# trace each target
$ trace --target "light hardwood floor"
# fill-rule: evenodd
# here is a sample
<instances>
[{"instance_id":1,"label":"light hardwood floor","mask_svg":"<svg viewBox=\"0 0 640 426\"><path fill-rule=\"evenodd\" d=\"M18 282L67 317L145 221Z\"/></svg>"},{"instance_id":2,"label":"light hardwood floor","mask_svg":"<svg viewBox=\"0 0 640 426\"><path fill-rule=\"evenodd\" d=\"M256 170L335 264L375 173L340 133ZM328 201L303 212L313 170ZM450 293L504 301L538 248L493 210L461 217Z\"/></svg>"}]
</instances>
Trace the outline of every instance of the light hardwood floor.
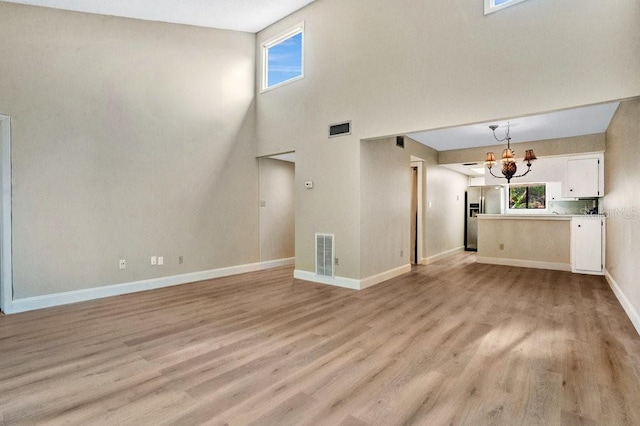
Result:
<instances>
[{"instance_id":1,"label":"light hardwood floor","mask_svg":"<svg viewBox=\"0 0 640 426\"><path fill-rule=\"evenodd\" d=\"M294 424L325 425L463 424L544 425L640 425L640 339L603 278L559 272L476 264L473 254L461 254L428 266L417 267L410 273L360 292L294 280L289 267L0 318L0 425L26 424L279 425Z\"/></svg>"}]
</instances>

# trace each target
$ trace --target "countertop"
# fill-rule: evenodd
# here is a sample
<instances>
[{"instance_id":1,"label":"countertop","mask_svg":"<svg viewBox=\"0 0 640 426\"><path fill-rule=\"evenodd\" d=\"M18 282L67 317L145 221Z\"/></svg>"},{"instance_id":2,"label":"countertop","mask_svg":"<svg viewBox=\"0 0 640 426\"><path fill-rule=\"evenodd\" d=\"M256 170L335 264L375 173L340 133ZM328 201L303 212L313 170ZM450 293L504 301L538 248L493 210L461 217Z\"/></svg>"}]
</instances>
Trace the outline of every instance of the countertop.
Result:
<instances>
[{"instance_id":1,"label":"countertop","mask_svg":"<svg viewBox=\"0 0 640 426\"><path fill-rule=\"evenodd\" d=\"M476 217L479 219L506 220L547 220L564 221L568 221L575 217L599 218L600 219L606 217L603 215L589 215L579 214L567 215L545 214L480 214Z\"/></svg>"}]
</instances>

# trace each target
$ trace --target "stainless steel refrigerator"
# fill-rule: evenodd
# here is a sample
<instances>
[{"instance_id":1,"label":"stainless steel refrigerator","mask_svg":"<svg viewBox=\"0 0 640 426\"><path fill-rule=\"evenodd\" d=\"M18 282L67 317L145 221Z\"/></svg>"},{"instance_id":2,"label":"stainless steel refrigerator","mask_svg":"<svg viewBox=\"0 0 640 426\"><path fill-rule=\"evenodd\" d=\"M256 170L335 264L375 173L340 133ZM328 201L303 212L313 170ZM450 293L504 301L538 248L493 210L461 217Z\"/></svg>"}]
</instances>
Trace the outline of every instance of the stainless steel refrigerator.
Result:
<instances>
[{"instance_id":1,"label":"stainless steel refrigerator","mask_svg":"<svg viewBox=\"0 0 640 426\"><path fill-rule=\"evenodd\" d=\"M469 187L465 196L466 201L465 220L465 250L472 251L477 251L478 228L477 214L500 214L503 212L504 192L501 186L479 186L477 187Z\"/></svg>"}]
</instances>

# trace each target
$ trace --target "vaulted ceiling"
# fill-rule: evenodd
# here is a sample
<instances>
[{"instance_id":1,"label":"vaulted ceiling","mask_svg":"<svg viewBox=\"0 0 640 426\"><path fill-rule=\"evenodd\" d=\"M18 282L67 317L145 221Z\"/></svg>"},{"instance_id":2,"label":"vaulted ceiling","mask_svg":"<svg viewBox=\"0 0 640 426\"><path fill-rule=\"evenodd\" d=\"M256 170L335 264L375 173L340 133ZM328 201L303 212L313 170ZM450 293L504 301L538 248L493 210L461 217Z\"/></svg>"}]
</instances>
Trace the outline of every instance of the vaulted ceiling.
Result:
<instances>
[{"instance_id":1,"label":"vaulted ceiling","mask_svg":"<svg viewBox=\"0 0 640 426\"><path fill-rule=\"evenodd\" d=\"M190 25L255 33L309 4L315 0L111 0L107 1L101 0L2 0L9 2L82 12L146 20Z\"/></svg>"}]
</instances>

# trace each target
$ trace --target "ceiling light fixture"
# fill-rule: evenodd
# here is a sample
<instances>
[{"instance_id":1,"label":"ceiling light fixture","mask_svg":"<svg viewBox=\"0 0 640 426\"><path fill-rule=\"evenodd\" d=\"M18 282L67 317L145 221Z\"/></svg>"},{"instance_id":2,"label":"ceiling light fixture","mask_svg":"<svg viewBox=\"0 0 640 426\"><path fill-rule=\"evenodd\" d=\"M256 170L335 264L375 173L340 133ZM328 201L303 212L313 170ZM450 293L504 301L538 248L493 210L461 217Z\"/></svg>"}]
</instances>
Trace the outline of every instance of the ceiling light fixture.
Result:
<instances>
[{"instance_id":1,"label":"ceiling light fixture","mask_svg":"<svg viewBox=\"0 0 640 426\"><path fill-rule=\"evenodd\" d=\"M497 178L505 178L509 184L512 178L516 178L524 176L531 171L531 162L537 159L532 149L526 150L524 160L527 166L527 171L524 173L516 176L517 168L514 152L510 147L510 143L511 139L510 134L510 124L507 122L507 128L505 132L505 136L501 139L496 136L495 132L499 125L491 125L488 127L492 130L494 138L499 142L507 141L507 148L503 150L501 160L502 166L501 171L504 176L497 176L492 171L492 167L498 163L493 152L487 152L486 156L485 163L491 175Z\"/></svg>"}]
</instances>

